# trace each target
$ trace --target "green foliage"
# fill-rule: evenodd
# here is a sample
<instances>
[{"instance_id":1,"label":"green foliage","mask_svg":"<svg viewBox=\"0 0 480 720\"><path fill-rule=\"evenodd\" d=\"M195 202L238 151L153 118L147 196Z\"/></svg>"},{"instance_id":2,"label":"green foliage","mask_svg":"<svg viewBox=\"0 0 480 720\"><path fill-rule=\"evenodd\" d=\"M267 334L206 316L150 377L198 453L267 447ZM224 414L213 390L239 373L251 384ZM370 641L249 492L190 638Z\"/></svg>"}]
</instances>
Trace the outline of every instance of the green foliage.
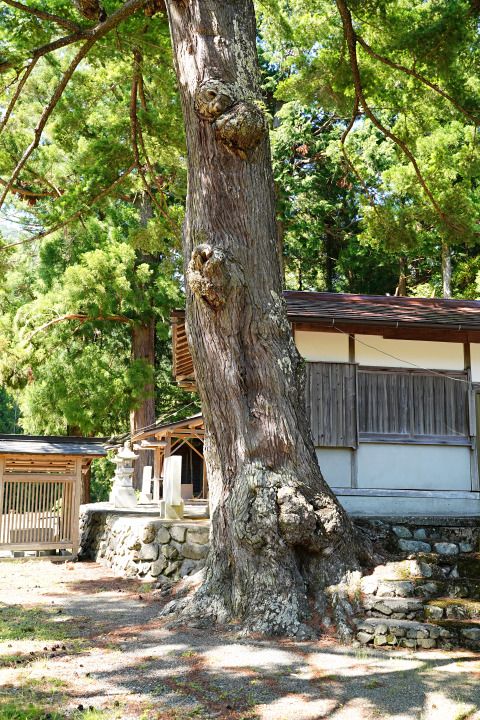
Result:
<instances>
[{"instance_id":1,"label":"green foliage","mask_svg":"<svg viewBox=\"0 0 480 720\"><path fill-rule=\"evenodd\" d=\"M354 188L347 180L341 163L332 162L328 154L329 145L337 143L342 130L341 124L323 113L321 109L314 106L307 108L294 103L286 103L276 115L280 122L278 129L273 134L273 164L277 188L277 203L278 215L284 227L284 248L285 270L287 287L298 289L333 290L335 281L334 265L346 241L358 232Z\"/></svg>"},{"instance_id":2,"label":"green foliage","mask_svg":"<svg viewBox=\"0 0 480 720\"><path fill-rule=\"evenodd\" d=\"M3 386L0 386L0 433L9 434L15 434L20 432L21 428L18 421L19 411L15 400L6 390Z\"/></svg>"},{"instance_id":3,"label":"green foliage","mask_svg":"<svg viewBox=\"0 0 480 720\"><path fill-rule=\"evenodd\" d=\"M360 39L356 46L362 101L345 143L345 156L340 139L352 116L356 91L341 18L331 3L291 0L280 5L290 29L284 33L273 21L267 7L260 14L261 59L266 77L264 88L272 109L287 103L277 115L277 126L273 132L277 182L280 188L280 216L283 220L285 189L291 216L286 218L285 252L288 284L323 289L395 292L401 263L406 263L410 292L419 283L432 282L432 292L441 290L441 245L451 248L454 271L453 292L471 294L476 280L470 269L478 249L479 204L478 183L480 172L475 126L478 122L480 47L476 16L469 1L457 0L448 4L433 2L349 2L354 31ZM335 200L333 178L340 176L348 189L341 210L351 223L347 233L337 231L345 226L332 211ZM377 289L372 286L370 272L361 272L361 262L374 267L373 257L386 272ZM337 234L335 246L326 250L325 219L333 220ZM319 124L331 117L331 127L317 135L308 127L314 117ZM400 146L402 142L414 156L421 179ZM321 139L325 160L313 160ZM294 274L289 276L292 249L296 256ZM451 97L453 101L435 91L435 86ZM403 66L417 77L391 65Z\"/></svg>"},{"instance_id":4,"label":"green foliage","mask_svg":"<svg viewBox=\"0 0 480 720\"><path fill-rule=\"evenodd\" d=\"M44 720L47 716L45 708L33 703L23 703L15 701L7 701L5 702L0 702L0 720ZM65 717L55 712L48 712L48 718L51 720L61 720Z\"/></svg>"},{"instance_id":5,"label":"green foliage","mask_svg":"<svg viewBox=\"0 0 480 720\"><path fill-rule=\"evenodd\" d=\"M114 476L114 466L109 458L97 458L92 461L91 468L90 502L94 503L99 502L104 502L108 501L109 493L111 489L113 474Z\"/></svg>"},{"instance_id":6,"label":"green foliage","mask_svg":"<svg viewBox=\"0 0 480 720\"><path fill-rule=\"evenodd\" d=\"M144 322L150 317L156 320L159 341L168 339L168 315L170 307L181 302L175 274L180 266L177 251L140 257L129 242L122 242L120 233L106 222L91 219L84 234L77 232L74 245L63 235L53 235L40 250L35 271L29 278L29 297L22 296L19 303L18 283L24 284L25 279L20 272L10 275L10 285L4 292L14 310L10 317L9 352L4 355L0 366L5 383L23 389L20 400L24 427L27 432L62 434L75 431L86 435L124 432L131 408L139 406L145 397L145 386L153 382L153 369L144 359L131 359L131 334L134 324ZM89 248L93 234L97 244L96 249L81 252L82 246Z\"/></svg>"},{"instance_id":7,"label":"green foliage","mask_svg":"<svg viewBox=\"0 0 480 720\"><path fill-rule=\"evenodd\" d=\"M19 191L10 197L9 218L18 228L16 240L47 231L81 213L62 230L49 235L42 241L0 254L5 282L0 287L0 377L7 386L18 390L24 428L27 432L52 433L113 434L127 430L130 412L146 400L149 384L169 388L171 370L156 351L157 372L143 359L131 358L133 327L155 321L157 346L168 356L170 307L184 303L180 294L181 264L178 228L182 221L186 182L185 145L167 21L162 13L147 19L142 11L123 22L116 33L109 33L74 73L45 129L41 143L14 185ZM0 148L0 177L7 177L30 141L35 124L77 48L68 47L40 59L29 77L3 133ZM40 46L58 37L58 27L10 7L1 7L2 59L15 60L16 66L32 47ZM111 192L104 193L132 164L130 104L133 72L140 77L136 104L139 163ZM67 0L48 0L42 7L84 27L90 27ZM178 405L174 391L160 397L160 410L168 400ZM3 95L7 104L16 88L14 83ZM117 3L106 2L107 13L116 9ZM15 69L5 73L9 81L14 79ZM140 176L140 167L149 190Z\"/></svg>"}]
</instances>

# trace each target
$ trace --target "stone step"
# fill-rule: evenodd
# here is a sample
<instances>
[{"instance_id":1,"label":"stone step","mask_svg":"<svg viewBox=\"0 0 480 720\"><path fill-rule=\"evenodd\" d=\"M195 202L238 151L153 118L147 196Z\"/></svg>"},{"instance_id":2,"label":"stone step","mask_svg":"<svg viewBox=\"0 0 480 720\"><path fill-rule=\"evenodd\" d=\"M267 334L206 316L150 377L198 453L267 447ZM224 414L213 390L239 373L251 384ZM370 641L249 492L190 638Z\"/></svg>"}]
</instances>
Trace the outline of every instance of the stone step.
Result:
<instances>
[{"instance_id":1,"label":"stone step","mask_svg":"<svg viewBox=\"0 0 480 720\"><path fill-rule=\"evenodd\" d=\"M435 599L424 597L384 597L364 595L361 602L368 617L412 620L425 618L431 620L453 619L458 620L475 620L480 619L480 602L465 598L440 597Z\"/></svg>"},{"instance_id":2,"label":"stone step","mask_svg":"<svg viewBox=\"0 0 480 720\"><path fill-rule=\"evenodd\" d=\"M377 566L372 574L364 577L362 583L368 588L373 588L364 590L369 593L374 592L380 580L389 581L421 579L432 580L443 580L447 579L454 580L480 580L480 554L472 554L459 557L454 555L448 557L435 554L420 553L416 555L401 556L382 565Z\"/></svg>"},{"instance_id":3,"label":"stone step","mask_svg":"<svg viewBox=\"0 0 480 720\"><path fill-rule=\"evenodd\" d=\"M407 619L412 620L418 617L423 617L425 600L424 599L407 597L405 598L380 597L364 595L361 602L366 613L369 617L400 619Z\"/></svg>"},{"instance_id":4,"label":"stone step","mask_svg":"<svg viewBox=\"0 0 480 720\"><path fill-rule=\"evenodd\" d=\"M367 594L379 597L436 597L467 598L473 600L480 600L480 580L471 578L463 579L438 579L413 577L407 580L385 578L373 576L362 579L362 587Z\"/></svg>"},{"instance_id":5,"label":"stone step","mask_svg":"<svg viewBox=\"0 0 480 720\"><path fill-rule=\"evenodd\" d=\"M477 579L480 578L480 554L476 553L461 555L446 555L435 553L417 553L413 555L400 556L397 562L407 562L417 564L420 572L426 577L429 577L428 573L431 572L430 577L439 577L441 573L445 577L450 576L454 570L456 577Z\"/></svg>"},{"instance_id":6,"label":"stone step","mask_svg":"<svg viewBox=\"0 0 480 720\"><path fill-rule=\"evenodd\" d=\"M397 542L399 550L404 552L417 553L423 552L428 553L436 553L445 556L457 556L462 554L475 552L478 548L478 543L468 542L449 542L437 535L437 537L422 539L415 539L399 538Z\"/></svg>"},{"instance_id":7,"label":"stone step","mask_svg":"<svg viewBox=\"0 0 480 720\"><path fill-rule=\"evenodd\" d=\"M480 620L480 603L469 599L459 598L454 598L446 597L424 602L424 616L429 620L439 620L443 619L456 620Z\"/></svg>"},{"instance_id":8,"label":"stone step","mask_svg":"<svg viewBox=\"0 0 480 720\"><path fill-rule=\"evenodd\" d=\"M455 647L464 647L476 651L480 650L480 623L447 621L435 622L421 622L413 620L384 618L356 618L354 621L357 627L356 639L363 644L371 644L377 646L397 646L415 649L428 649L438 647L445 649L451 649Z\"/></svg>"}]
</instances>

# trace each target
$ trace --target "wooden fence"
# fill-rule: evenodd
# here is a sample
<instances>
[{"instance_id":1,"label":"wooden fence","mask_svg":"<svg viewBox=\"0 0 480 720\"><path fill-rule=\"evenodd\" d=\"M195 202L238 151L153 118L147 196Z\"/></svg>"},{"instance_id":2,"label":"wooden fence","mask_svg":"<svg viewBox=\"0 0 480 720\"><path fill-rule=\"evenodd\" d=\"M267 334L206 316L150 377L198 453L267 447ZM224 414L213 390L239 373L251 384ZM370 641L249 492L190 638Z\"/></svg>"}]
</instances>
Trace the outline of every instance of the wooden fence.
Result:
<instances>
[{"instance_id":1,"label":"wooden fence","mask_svg":"<svg viewBox=\"0 0 480 720\"><path fill-rule=\"evenodd\" d=\"M57 549L71 550L74 556L78 554L79 511L81 486L82 458L64 457L52 459L52 456L7 456L0 457L0 549L14 551Z\"/></svg>"}]
</instances>

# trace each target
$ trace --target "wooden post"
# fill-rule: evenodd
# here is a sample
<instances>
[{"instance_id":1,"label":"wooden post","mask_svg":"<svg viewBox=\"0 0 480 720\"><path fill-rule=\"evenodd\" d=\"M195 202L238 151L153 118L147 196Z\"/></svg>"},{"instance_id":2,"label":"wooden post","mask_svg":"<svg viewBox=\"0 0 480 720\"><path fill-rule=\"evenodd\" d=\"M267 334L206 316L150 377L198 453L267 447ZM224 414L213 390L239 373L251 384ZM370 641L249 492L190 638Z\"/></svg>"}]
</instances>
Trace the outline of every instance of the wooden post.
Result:
<instances>
[{"instance_id":1,"label":"wooden post","mask_svg":"<svg viewBox=\"0 0 480 720\"><path fill-rule=\"evenodd\" d=\"M72 556L75 557L78 555L79 545L79 518L80 498L82 478L82 458L75 459L74 468L76 478L73 495L73 506L72 510L73 518L73 535L72 539L73 543L72 550Z\"/></svg>"},{"instance_id":2,"label":"wooden post","mask_svg":"<svg viewBox=\"0 0 480 720\"><path fill-rule=\"evenodd\" d=\"M91 462L84 470L82 473L82 485L80 501L81 505L90 503L90 496L91 474Z\"/></svg>"},{"instance_id":3,"label":"wooden post","mask_svg":"<svg viewBox=\"0 0 480 720\"><path fill-rule=\"evenodd\" d=\"M0 542L6 542L6 537L4 540L4 515L3 508L4 486L4 476L5 458L0 456Z\"/></svg>"}]
</instances>

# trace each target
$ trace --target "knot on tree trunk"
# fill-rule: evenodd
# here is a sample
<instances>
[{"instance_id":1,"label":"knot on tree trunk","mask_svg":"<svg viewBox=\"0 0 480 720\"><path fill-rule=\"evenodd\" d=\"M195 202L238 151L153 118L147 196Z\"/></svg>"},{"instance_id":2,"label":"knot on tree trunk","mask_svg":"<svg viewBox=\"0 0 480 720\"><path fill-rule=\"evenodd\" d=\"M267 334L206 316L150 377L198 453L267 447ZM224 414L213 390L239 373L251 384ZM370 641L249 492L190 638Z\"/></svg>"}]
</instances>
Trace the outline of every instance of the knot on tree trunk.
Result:
<instances>
[{"instance_id":1,"label":"knot on tree trunk","mask_svg":"<svg viewBox=\"0 0 480 720\"><path fill-rule=\"evenodd\" d=\"M107 15L102 3L101 0L73 0L73 4L77 11L86 19L92 21L106 21Z\"/></svg>"},{"instance_id":2,"label":"knot on tree trunk","mask_svg":"<svg viewBox=\"0 0 480 720\"><path fill-rule=\"evenodd\" d=\"M267 129L266 121L262 110L253 103L243 101L239 101L219 117L214 124L215 136L229 152L245 160L250 159L252 152L260 142Z\"/></svg>"},{"instance_id":3,"label":"knot on tree trunk","mask_svg":"<svg viewBox=\"0 0 480 720\"><path fill-rule=\"evenodd\" d=\"M297 487L284 486L277 491L277 501L279 509L278 518L278 524L286 543L291 546L301 546L310 550L320 550L325 547L326 542L318 531L317 522L317 515L315 509L306 499Z\"/></svg>"},{"instance_id":4,"label":"knot on tree trunk","mask_svg":"<svg viewBox=\"0 0 480 720\"><path fill-rule=\"evenodd\" d=\"M233 86L220 80L211 79L202 83L197 90L194 101L195 110L198 116L203 119L212 122L228 109L235 102L235 92Z\"/></svg>"},{"instance_id":5,"label":"knot on tree trunk","mask_svg":"<svg viewBox=\"0 0 480 720\"><path fill-rule=\"evenodd\" d=\"M221 309L225 304L230 291L239 284L240 274L236 264L225 249L207 244L201 244L194 249L187 270L187 278L193 293L202 298L214 309Z\"/></svg>"},{"instance_id":6,"label":"knot on tree trunk","mask_svg":"<svg viewBox=\"0 0 480 720\"><path fill-rule=\"evenodd\" d=\"M266 120L263 111L253 103L238 99L237 94L233 86L220 80L211 79L201 84L196 92L194 103L196 113L202 119L212 122L216 139L232 154L245 160L249 159L252 152L259 143L267 130Z\"/></svg>"}]
</instances>

